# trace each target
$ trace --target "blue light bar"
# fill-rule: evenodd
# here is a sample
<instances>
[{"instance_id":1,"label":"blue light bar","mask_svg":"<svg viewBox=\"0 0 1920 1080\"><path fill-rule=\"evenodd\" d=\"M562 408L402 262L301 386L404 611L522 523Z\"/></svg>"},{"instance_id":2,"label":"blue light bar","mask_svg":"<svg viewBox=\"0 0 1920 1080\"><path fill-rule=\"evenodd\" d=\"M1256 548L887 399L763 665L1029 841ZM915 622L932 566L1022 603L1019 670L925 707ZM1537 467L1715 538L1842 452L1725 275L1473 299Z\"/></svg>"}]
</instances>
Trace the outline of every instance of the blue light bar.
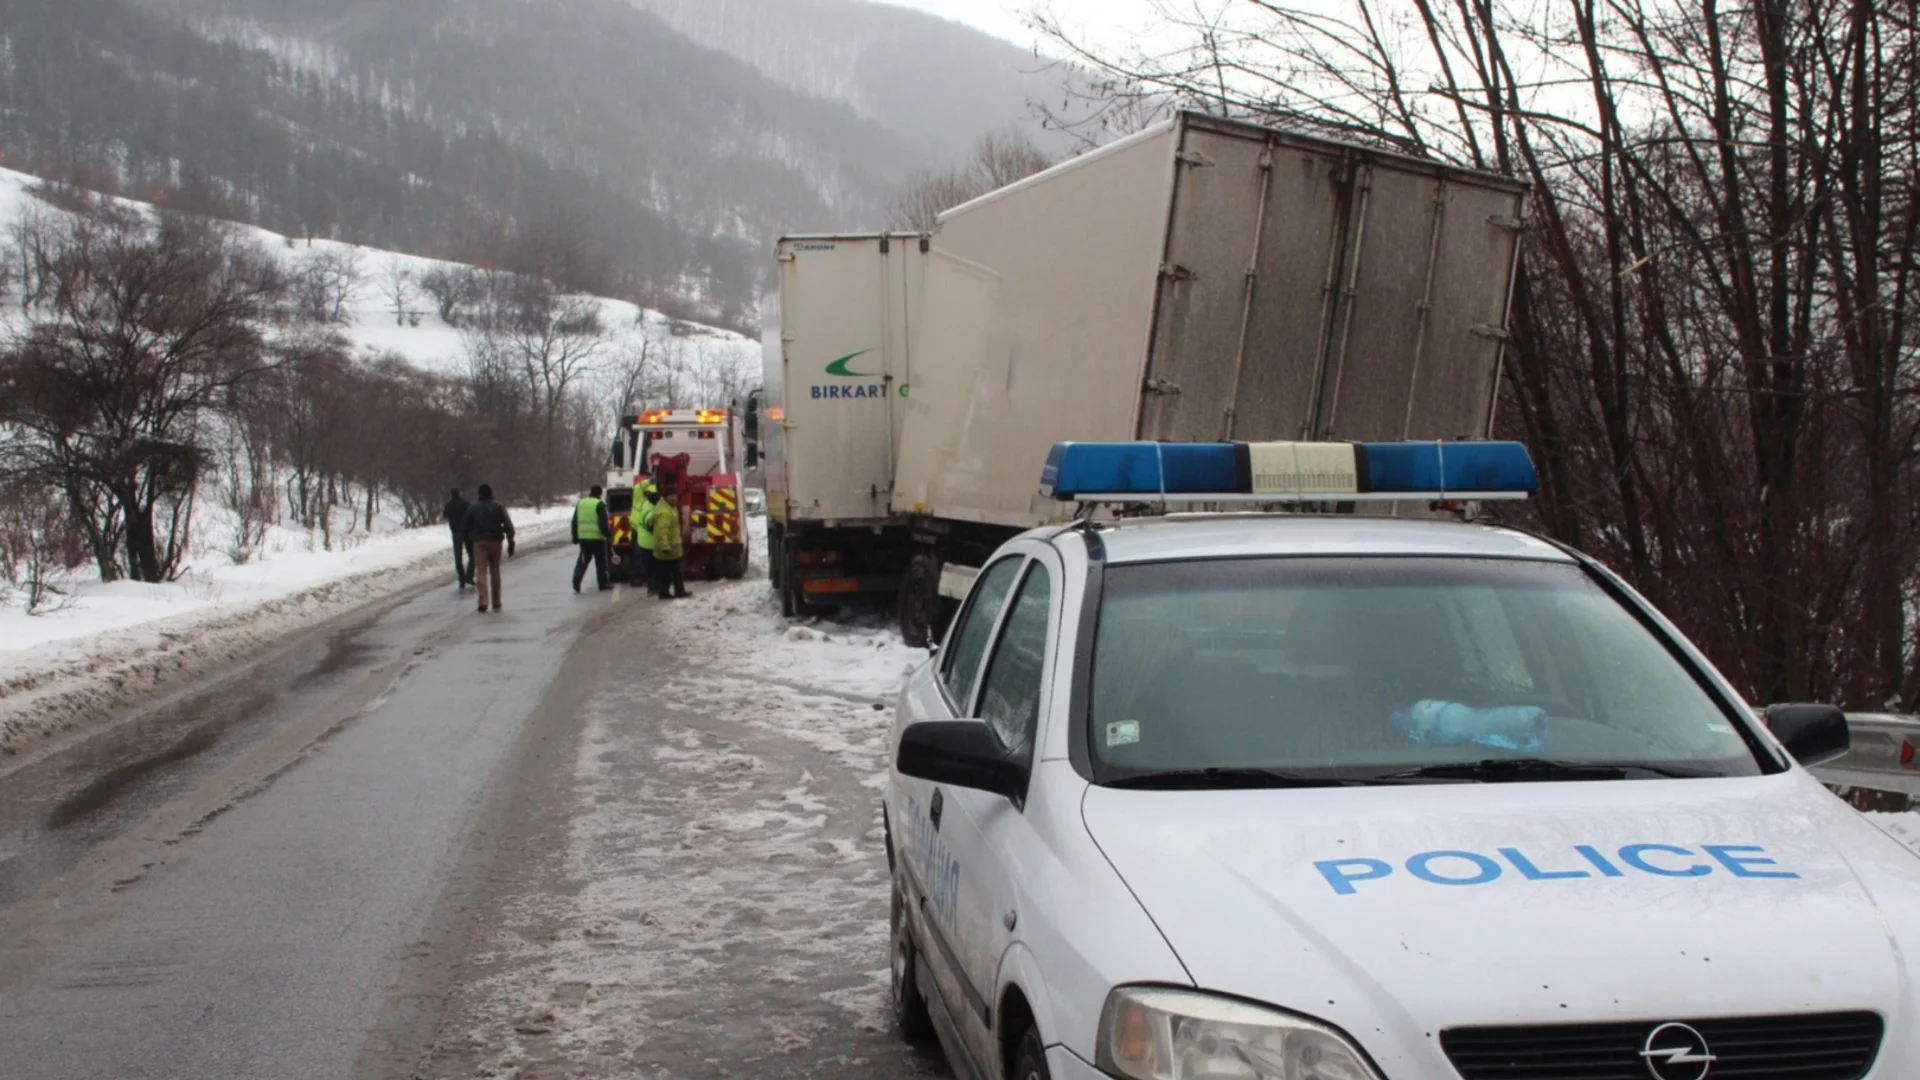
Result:
<instances>
[{"instance_id":1,"label":"blue light bar","mask_svg":"<svg viewBox=\"0 0 1920 1080\"><path fill-rule=\"evenodd\" d=\"M1322 443L1056 443L1043 470L1040 493L1060 501L1103 502L1252 502L1518 499L1537 490L1537 473L1525 446L1515 442L1464 441L1456 442Z\"/></svg>"}]
</instances>

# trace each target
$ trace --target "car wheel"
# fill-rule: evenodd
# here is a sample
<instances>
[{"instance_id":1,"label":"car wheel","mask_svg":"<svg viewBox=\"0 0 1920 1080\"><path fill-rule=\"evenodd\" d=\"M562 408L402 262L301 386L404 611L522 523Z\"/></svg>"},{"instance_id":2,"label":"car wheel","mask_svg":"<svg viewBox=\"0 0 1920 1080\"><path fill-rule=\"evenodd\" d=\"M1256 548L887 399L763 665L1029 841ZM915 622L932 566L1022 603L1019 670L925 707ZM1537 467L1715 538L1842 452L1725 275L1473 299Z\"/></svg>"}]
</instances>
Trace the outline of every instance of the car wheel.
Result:
<instances>
[{"instance_id":1,"label":"car wheel","mask_svg":"<svg viewBox=\"0 0 1920 1080\"><path fill-rule=\"evenodd\" d=\"M1015 1055L1013 1068L1009 1075L1010 1080L1051 1080L1043 1047L1037 1029L1029 1025L1021 1036Z\"/></svg>"},{"instance_id":2,"label":"car wheel","mask_svg":"<svg viewBox=\"0 0 1920 1080\"><path fill-rule=\"evenodd\" d=\"M892 892L891 915L891 1003L896 1022L904 1039L910 1044L921 1048L932 1045L935 1035L927 1001L920 991L917 980L918 955L906 924L904 901L897 887Z\"/></svg>"}]
</instances>

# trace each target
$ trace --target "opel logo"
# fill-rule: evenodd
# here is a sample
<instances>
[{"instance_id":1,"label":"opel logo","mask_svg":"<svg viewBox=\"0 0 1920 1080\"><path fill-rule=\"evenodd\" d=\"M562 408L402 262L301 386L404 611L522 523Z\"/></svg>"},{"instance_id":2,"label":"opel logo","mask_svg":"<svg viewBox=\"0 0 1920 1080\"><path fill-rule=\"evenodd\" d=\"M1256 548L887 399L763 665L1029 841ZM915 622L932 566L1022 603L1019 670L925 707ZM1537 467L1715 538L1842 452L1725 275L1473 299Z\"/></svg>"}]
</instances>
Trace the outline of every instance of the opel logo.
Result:
<instances>
[{"instance_id":1,"label":"opel logo","mask_svg":"<svg viewBox=\"0 0 1920 1080\"><path fill-rule=\"evenodd\" d=\"M1640 1054L1654 1080L1704 1080L1716 1058L1703 1036L1694 1028L1684 1023L1670 1022L1657 1027L1648 1035Z\"/></svg>"}]
</instances>

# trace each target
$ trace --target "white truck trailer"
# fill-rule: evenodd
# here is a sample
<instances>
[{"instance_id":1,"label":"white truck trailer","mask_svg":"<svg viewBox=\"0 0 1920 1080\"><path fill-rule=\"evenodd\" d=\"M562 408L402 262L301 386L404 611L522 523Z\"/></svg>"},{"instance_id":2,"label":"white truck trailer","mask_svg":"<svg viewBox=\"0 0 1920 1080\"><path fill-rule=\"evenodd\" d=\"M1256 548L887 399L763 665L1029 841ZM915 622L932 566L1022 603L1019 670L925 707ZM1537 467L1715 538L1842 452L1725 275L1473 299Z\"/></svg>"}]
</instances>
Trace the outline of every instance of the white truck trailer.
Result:
<instances>
[{"instance_id":1,"label":"white truck trailer","mask_svg":"<svg viewBox=\"0 0 1920 1080\"><path fill-rule=\"evenodd\" d=\"M1527 191L1523 183L1383 151L1195 114L1187 114L947 212L931 237L797 238L782 241L777 324L769 326L760 431L768 462L771 566L788 605L862 600L895 602L908 640L925 642L995 546L1061 512L1036 498L1040 463L1058 440L1468 439L1490 435Z\"/></svg>"}]
</instances>

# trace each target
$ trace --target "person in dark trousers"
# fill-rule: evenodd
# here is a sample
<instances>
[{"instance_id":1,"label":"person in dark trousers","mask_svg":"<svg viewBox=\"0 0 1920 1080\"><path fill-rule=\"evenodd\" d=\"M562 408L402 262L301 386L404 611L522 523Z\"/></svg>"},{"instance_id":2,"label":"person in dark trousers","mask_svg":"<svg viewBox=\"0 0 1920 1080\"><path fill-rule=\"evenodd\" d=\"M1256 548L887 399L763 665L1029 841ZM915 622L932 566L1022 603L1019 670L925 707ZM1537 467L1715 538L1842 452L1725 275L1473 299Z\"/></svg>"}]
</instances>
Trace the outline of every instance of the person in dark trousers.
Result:
<instances>
[{"instance_id":1,"label":"person in dark trousers","mask_svg":"<svg viewBox=\"0 0 1920 1080\"><path fill-rule=\"evenodd\" d=\"M573 592L580 593L585 572L589 564L594 566L599 591L612 590L608 570L608 543L612 533L609 516L602 498L602 487L593 485L588 496L578 502L571 527L572 540L580 548L572 578Z\"/></svg>"},{"instance_id":2,"label":"person in dark trousers","mask_svg":"<svg viewBox=\"0 0 1920 1080\"><path fill-rule=\"evenodd\" d=\"M491 611L502 611L502 549L504 544L505 556L511 558L515 551L515 529L505 508L494 500L492 487L482 484L478 490L479 500L469 508L465 521L465 532L473 548L474 560L472 577L478 590L478 612L487 613L491 600Z\"/></svg>"},{"instance_id":3,"label":"person in dark trousers","mask_svg":"<svg viewBox=\"0 0 1920 1080\"><path fill-rule=\"evenodd\" d=\"M686 591L682 570L684 551L683 536L675 490L669 486L656 493L658 501L652 516L654 579L654 595L661 599L687 598L690 594Z\"/></svg>"},{"instance_id":4,"label":"person in dark trousers","mask_svg":"<svg viewBox=\"0 0 1920 1080\"><path fill-rule=\"evenodd\" d=\"M451 535L458 588L462 590L473 583L473 555L471 545L465 533L465 523L470 504L463 498L458 489L451 491L451 498L444 507L443 518L449 527Z\"/></svg>"}]
</instances>

